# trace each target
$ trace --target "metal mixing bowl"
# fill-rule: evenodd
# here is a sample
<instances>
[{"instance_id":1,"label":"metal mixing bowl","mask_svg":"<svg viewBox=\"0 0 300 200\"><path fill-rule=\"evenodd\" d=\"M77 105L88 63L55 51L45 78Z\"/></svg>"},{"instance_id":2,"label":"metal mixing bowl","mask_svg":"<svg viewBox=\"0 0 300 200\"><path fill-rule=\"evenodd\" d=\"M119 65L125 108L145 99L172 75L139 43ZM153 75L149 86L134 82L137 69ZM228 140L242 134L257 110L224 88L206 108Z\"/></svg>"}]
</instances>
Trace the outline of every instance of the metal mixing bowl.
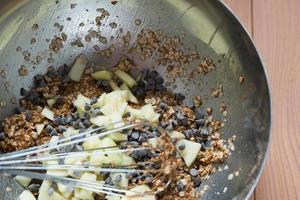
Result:
<instances>
[{"instance_id":1,"label":"metal mixing bowl","mask_svg":"<svg viewBox=\"0 0 300 200\"><path fill-rule=\"evenodd\" d=\"M270 97L266 77L261 59L254 45L246 31L232 13L220 1L212 0L119 0L115 6L108 0L0 0L0 97L2 108L0 108L0 121L11 114L17 106L13 101L19 98L19 92L21 87L29 88L32 83L32 77L37 74L45 73L50 64L46 61L50 54L48 48L49 44L44 41L59 33L57 28L52 25L56 22L64 26L64 31L68 36L68 40L64 44L64 48L57 54L53 54L53 66L59 66L65 63L70 64L79 53L83 52L102 65L113 66L117 59L112 60L93 56L93 43L87 44L82 48L71 47L70 42L79 37L84 36L90 28L96 28L94 20L97 15L96 8L105 8L110 12L110 16L100 28L102 35L108 36L115 35L118 29L113 30L108 26L109 22L115 21L123 27L124 32L130 31L133 39L143 27L150 27L163 30L168 35L178 35L185 31L184 47L191 47L197 46L201 57L207 56L215 61L217 69L205 76L199 76L192 82L180 77L176 82L176 90L184 93L189 97L200 94L205 96L205 106L212 106L217 112L219 103L223 101L227 103L229 113L228 122L223 131L226 139L235 134L238 136L235 146L235 150L223 166L228 164L229 170L218 171L202 184L211 186L202 199L247 199L253 190L262 171L270 138ZM21 189L14 180L6 177L0 177L0 183L1 199L16 199ZM222 83L224 88L224 97L217 100L209 95L217 83ZM25 76L18 76L18 70L22 64L29 69L29 74ZM24 61L23 50L31 53L30 61ZM228 175L238 170L240 175L228 181ZM241 75L245 77L245 82L241 85L238 80ZM141 19L142 25L136 26L134 22L135 19ZM32 26L36 23L40 26L37 31L33 31ZM39 54L41 61L36 64L34 60ZM34 37L38 41L32 46L30 41ZM7 186L14 188L11 192L4 191ZM77 3L74 9L70 8L70 3ZM21 52L16 51L17 47L23 47ZM150 63L138 63L147 67ZM104 49L111 44L99 46ZM79 26L80 22L85 22L85 26ZM164 70L160 67L160 72L164 75ZM228 188L227 192L223 193L224 187ZM72 17L71 21L67 21L67 17ZM115 58L120 55L116 53Z\"/></svg>"}]
</instances>

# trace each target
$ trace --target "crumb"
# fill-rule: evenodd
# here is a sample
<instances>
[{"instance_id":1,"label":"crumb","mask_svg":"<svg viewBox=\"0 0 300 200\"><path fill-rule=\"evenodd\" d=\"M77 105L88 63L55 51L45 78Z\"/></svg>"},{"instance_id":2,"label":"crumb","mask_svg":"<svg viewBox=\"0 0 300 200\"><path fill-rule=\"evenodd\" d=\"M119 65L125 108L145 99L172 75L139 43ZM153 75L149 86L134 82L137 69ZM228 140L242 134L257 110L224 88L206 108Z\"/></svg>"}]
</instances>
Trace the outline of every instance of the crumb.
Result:
<instances>
[{"instance_id":1,"label":"crumb","mask_svg":"<svg viewBox=\"0 0 300 200\"><path fill-rule=\"evenodd\" d=\"M240 84L243 84L245 79L244 76L240 76L239 79Z\"/></svg>"},{"instance_id":2,"label":"crumb","mask_svg":"<svg viewBox=\"0 0 300 200\"><path fill-rule=\"evenodd\" d=\"M76 2L75 4L70 4L70 8L73 9L77 6Z\"/></svg>"},{"instance_id":3,"label":"crumb","mask_svg":"<svg viewBox=\"0 0 300 200\"><path fill-rule=\"evenodd\" d=\"M30 44L35 44L36 43L36 39L34 38L32 38L30 42Z\"/></svg>"},{"instance_id":4,"label":"crumb","mask_svg":"<svg viewBox=\"0 0 300 200\"><path fill-rule=\"evenodd\" d=\"M12 191L12 188L10 187L6 187L5 191L6 190L8 192Z\"/></svg>"},{"instance_id":5,"label":"crumb","mask_svg":"<svg viewBox=\"0 0 300 200\"><path fill-rule=\"evenodd\" d=\"M7 75L6 70L7 69L1 68L0 69L0 75L2 78L6 78Z\"/></svg>"},{"instance_id":6,"label":"crumb","mask_svg":"<svg viewBox=\"0 0 300 200\"><path fill-rule=\"evenodd\" d=\"M39 29L39 25L37 24L33 24L32 29L33 31L37 31Z\"/></svg>"},{"instance_id":7,"label":"crumb","mask_svg":"<svg viewBox=\"0 0 300 200\"><path fill-rule=\"evenodd\" d=\"M141 24L141 20L140 19L136 19L135 21L135 25L138 26L142 25Z\"/></svg>"},{"instance_id":8,"label":"crumb","mask_svg":"<svg viewBox=\"0 0 300 200\"><path fill-rule=\"evenodd\" d=\"M21 76L27 76L28 74L28 68L27 70L26 66L22 65L21 66L18 71L20 77Z\"/></svg>"},{"instance_id":9,"label":"crumb","mask_svg":"<svg viewBox=\"0 0 300 200\"><path fill-rule=\"evenodd\" d=\"M233 174L229 174L228 176L228 180L232 180L234 176Z\"/></svg>"}]
</instances>

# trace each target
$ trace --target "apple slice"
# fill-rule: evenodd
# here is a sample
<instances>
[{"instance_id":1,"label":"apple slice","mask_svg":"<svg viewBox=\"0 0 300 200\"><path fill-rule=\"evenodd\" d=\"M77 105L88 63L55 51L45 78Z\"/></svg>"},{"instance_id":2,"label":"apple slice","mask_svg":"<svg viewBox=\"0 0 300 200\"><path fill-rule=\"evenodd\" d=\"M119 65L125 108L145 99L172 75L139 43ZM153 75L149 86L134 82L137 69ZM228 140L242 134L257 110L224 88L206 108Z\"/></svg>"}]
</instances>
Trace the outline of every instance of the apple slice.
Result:
<instances>
[{"instance_id":1,"label":"apple slice","mask_svg":"<svg viewBox=\"0 0 300 200\"><path fill-rule=\"evenodd\" d=\"M85 111L85 106L86 104L90 104L90 99L86 97L81 94L79 94L76 99L73 103L73 104L77 109L81 111Z\"/></svg>"},{"instance_id":2,"label":"apple slice","mask_svg":"<svg viewBox=\"0 0 300 200\"><path fill-rule=\"evenodd\" d=\"M64 184L58 183L57 186L59 192L66 198L70 198L72 196L72 192L68 191L68 186Z\"/></svg>"},{"instance_id":3,"label":"apple slice","mask_svg":"<svg viewBox=\"0 0 300 200\"><path fill-rule=\"evenodd\" d=\"M74 197L79 199L90 200L94 200L93 193L94 192L78 188L75 188Z\"/></svg>"},{"instance_id":4,"label":"apple slice","mask_svg":"<svg viewBox=\"0 0 300 200\"><path fill-rule=\"evenodd\" d=\"M106 137L108 137L114 141L117 142L123 141L127 141L128 139L127 135L122 133L117 132L115 133L110 134Z\"/></svg>"},{"instance_id":5,"label":"apple slice","mask_svg":"<svg viewBox=\"0 0 300 200\"><path fill-rule=\"evenodd\" d=\"M129 192L127 192L126 197L123 197L122 200L156 200L156 199L155 195L147 194L148 191L150 194L151 190L148 186L144 185L140 185L138 186L137 186L129 190ZM136 193L141 194L146 193L146 194L140 196L136 196Z\"/></svg>"},{"instance_id":6,"label":"apple slice","mask_svg":"<svg viewBox=\"0 0 300 200\"><path fill-rule=\"evenodd\" d=\"M46 107L45 106L41 113L43 116L53 121L54 121L54 114L51 110Z\"/></svg>"},{"instance_id":7,"label":"apple slice","mask_svg":"<svg viewBox=\"0 0 300 200\"><path fill-rule=\"evenodd\" d=\"M43 130L45 126L44 124L37 124L35 125L37 132L37 134L40 135L40 134Z\"/></svg>"},{"instance_id":8,"label":"apple slice","mask_svg":"<svg viewBox=\"0 0 300 200\"><path fill-rule=\"evenodd\" d=\"M25 190L19 195L18 200L36 200L35 196L28 190Z\"/></svg>"},{"instance_id":9,"label":"apple slice","mask_svg":"<svg viewBox=\"0 0 300 200\"><path fill-rule=\"evenodd\" d=\"M115 90L120 90L120 89L117 84L118 83L115 83L112 79L111 81L110 79L109 84L112 89L112 90L117 91Z\"/></svg>"},{"instance_id":10,"label":"apple slice","mask_svg":"<svg viewBox=\"0 0 300 200\"><path fill-rule=\"evenodd\" d=\"M121 91L122 90L128 91L128 100L133 103L137 104L140 102L138 100L133 94L130 90L128 86L124 83L120 86Z\"/></svg>"},{"instance_id":11,"label":"apple slice","mask_svg":"<svg viewBox=\"0 0 300 200\"><path fill-rule=\"evenodd\" d=\"M51 99L49 99L47 100L47 104L51 109L53 106L56 102L55 98Z\"/></svg>"},{"instance_id":12,"label":"apple slice","mask_svg":"<svg viewBox=\"0 0 300 200\"><path fill-rule=\"evenodd\" d=\"M137 84L136 82L130 75L123 71L118 69L118 70L115 71L115 75L123 81L127 86L131 88Z\"/></svg>"},{"instance_id":13,"label":"apple slice","mask_svg":"<svg viewBox=\"0 0 300 200\"><path fill-rule=\"evenodd\" d=\"M176 139L184 139L185 137L186 136L182 133L177 131L173 131L167 134L171 137L169 138Z\"/></svg>"},{"instance_id":14,"label":"apple slice","mask_svg":"<svg viewBox=\"0 0 300 200\"><path fill-rule=\"evenodd\" d=\"M50 198L48 192L48 190L51 186L51 182L44 180L41 185L39 189L39 193L38 200L49 200Z\"/></svg>"},{"instance_id":15,"label":"apple slice","mask_svg":"<svg viewBox=\"0 0 300 200\"><path fill-rule=\"evenodd\" d=\"M114 173L110 175L111 178L114 186L118 186L123 188L127 188L128 186L129 181L128 178L127 178L125 173ZM117 180L118 179L120 180Z\"/></svg>"},{"instance_id":16,"label":"apple slice","mask_svg":"<svg viewBox=\"0 0 300 200\"><path fill-rule=\"evenodd\" d=\"M107 94L105 93L103 93L97 100L97 102L95 104L91 105L93 108L99 107L100 108L104 106L104 104L105 98Z\"/></svg>"},{"instance_id":17,"label":"apple slice","mask_svg":"<svg viewBox=\"0 0 300 200\"><path fill-rule=\"evenodd\" d=\"M79 130L77 130L72 127L68 127L66 130L66 131L63 132L63 136L66 138L70 137L71 136L75 135L79 133Z\"/></svg>"},{"instance_id":18,"label":"apple slice","mask_svg":"<svg viewBox=\"0 0 300 200\"><path fill-rule=\"evenodd\" d=\"M113 76L112 72L105 70L100 70L102 71L98 71L91 74L92 78L96 80L111 80Z\"/></svg>"},{"instance_id":19,"label":"apple slice","mask_svg":"<svg viewBox=\"0 0 300 200\"><path fill-rule=\"evenodd\" d=\"M96 138L92 138L85 141L82 146L83 146L84 150L89 150L99 148L101 147L101 141L100 139L95 137Z\"/></svg>"},{"instance_id":20,"label":"apple slice","mask_svg":"<svg viewBox=\"0 0 300 200\"><path fill-rule=\"evenodd\" d=\"M88 60L84 54L81 54L77 57L76 58L75 63L73 65L68 75L71 80L78 82L80 81L85 68L88 62Z\"/></svg>"},{"instance_id":21,"label":"apple slice","mask_svg":"<svg viewBox=\"0 0 300 200\"><path fill-rule=\"evenodd\" d=\"M178 141L176 145L180 154L184 160L187 166L188 167L189 167L193 164L197 157L199 153L201 148L201 144L196 142L191 141L184 139L182 139ZM179 150L179 146L184 146L184 148L183 150Z\"/></svg>"},{"instance_id":22,"label":"apple slice","mask_svg":"<svg viewBox=\"0 0 300 200\"><path fill-rule=\"evenodd\" d=\"M108 124L112 122L110 122L110 117L108 116L98 116L93 118L92 119L91 117L90 122L95 125L100 127Z\"/></svg>"},{"instance_id":23,"label":"apple slice","mask_svg":"<svg viewBox=\"0 0 300 200\"><path fill-rule=\"evenodd\" d=\"M32 178L21 176L16 176L15 179L21 186L26 187L29 185L32 179Z\"/></svg>"}]
</instances>

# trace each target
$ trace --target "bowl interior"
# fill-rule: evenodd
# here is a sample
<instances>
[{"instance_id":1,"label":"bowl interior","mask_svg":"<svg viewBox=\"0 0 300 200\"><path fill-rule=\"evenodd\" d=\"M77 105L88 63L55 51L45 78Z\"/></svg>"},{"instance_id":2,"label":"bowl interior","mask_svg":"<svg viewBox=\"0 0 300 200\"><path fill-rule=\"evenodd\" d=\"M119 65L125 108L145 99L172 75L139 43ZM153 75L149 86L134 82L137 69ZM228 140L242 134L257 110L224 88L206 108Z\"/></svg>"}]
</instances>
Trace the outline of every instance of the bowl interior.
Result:
<instances>
[{"instance_id":1,"label":"bowl interior","mask_svg":"<svg viewBox=\"0 0 300 200\"><path fill-rule=\"evenodd\" d=\"M32 84L32 77L37 74L46 73L48 66L58 67L64 64L71 64L76 56L83 52L93 61L101 66L111 67L115 65L122 54L131 56L117 39L108 40L107 44L100 45L95 39L88 43L83 40L84 47L74 47L70 44L78 38L83 38L91 30L100 30L102 35L108 37L125 34L130 30L132 42L136 39L138 33L144 28L150 28L154 30L161 30L167 35L184 35L183 45L185 49L196 49L202 58L207 57L213 59L217 69L205 75L199 75L190 80L185 77L179 77L169 86L177 92L182 92L190 99L196 95L201 95L204 99L204 106L210 106L217 113L221 102L225 102L229 113L226 124L222 131L226 140L236 134L235 150L227 161L220 168L228 165L228 170L217 171L206 181L202 185L209 185L209 189L202 199L244 199L255 184L261 170L265 157L269 139L270 121L270 97L266 77L261 60L251 40L241 25L231 13L221 2L208 0L156 0L118 0L115 6L111 2L99 0L45 1L15 0L11 1L3 1L0 19L0 99L1 103L0 114L1 120L12 113L17 106L14 101L20 97L20 87L29 88ZM20 189L12 179L0 178L0 190L4 191L7 186L13 185L13 192L3 192L3 199L16 199ZM49 44L55 35L60 35L63 31L67 36L67 41L63 43L63 48L57 53L49 52ZM96 43L102 50L114 45L116 49L112 59L101 56L95 56L93 47ZM96 25L95 18L100 14L95 9L104 8L109 11L110 15L100 26ZM218 83L223 85L224 95L221 99L210 96L212 89L216 87ZM134 60L141 67L153 67L155 58L146 61ZM22 64L29 70L28 76L19 76L18 71ZM188 72L192 71L197 63L181 66ZM239 170L239 175L228 181L228 175ZM162 75L166 76L165 66L156 66ZM114 30L108 25L112 22L116 22L119 26ZM244 84L239 83L240 76L244 77ZM61 33L59 28L55 23L64 26ZM36 30L32 28L35 23L40 27ZM137 19L141 19L141 25L137 26ZM36 43L31 44L32 37L36 39ZM222 120L222 114L215 115ZM84 26L79 25L84 22Z\"/></svg>"}]
</instances>

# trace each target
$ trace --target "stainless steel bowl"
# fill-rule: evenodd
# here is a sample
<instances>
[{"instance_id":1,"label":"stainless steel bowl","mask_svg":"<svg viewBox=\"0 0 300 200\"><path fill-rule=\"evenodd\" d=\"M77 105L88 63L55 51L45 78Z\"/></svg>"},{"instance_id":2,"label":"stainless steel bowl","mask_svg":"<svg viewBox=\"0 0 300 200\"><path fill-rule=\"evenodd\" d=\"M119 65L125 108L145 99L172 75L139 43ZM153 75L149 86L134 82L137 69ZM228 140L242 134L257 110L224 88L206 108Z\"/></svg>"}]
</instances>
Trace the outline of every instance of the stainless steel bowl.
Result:
<instances>
[{"instance_id":1,"label":"stainless steel bowl","mask_svg":"<svg viewBox=\"0 0 300 200\"><path fill-rule=\"evenodd\" d=\"M227 103L229 112L228 122L223 131L226 139L235 134L238 136L233 153L225 164L229 166L229 170L219 171L212 175L210 179L202 184L211 186L202 199L247 199L255 187L263 167L269 142L271 117L270 98L266 76L261 59L253 43L245 30L233 14L220 1L214 0L119 0L115 6L108 0L1 0L0 5L0 80L1 120L12 113L17 106L12 102L20 96L19 92L21 87L29 88L32 83L32 76L41 73L45 73L50 64L46 61L50 54L48 48L49 44L45 40L60 32L54 25L55 21L64 26L64 31L68 36L63 49L57 54L53 54L53 66L59 66L65 63L70 64L76 55L83 52L102 65L113 66L116 60L93 56L93 43L87 44L82 48L71 47L70 42L85 35L90 28L97 28L94 21L97 14L96 8L106 8L111 15L100 28L102 34L109 37L115 35L118 29L114 31L108 26L109 22L117 22L124 31L130 31L133 39L143 27L150 27L163 30L166 34L175 35L185 32L185 39L184 46L188 48L196 46L202 57L207 56L213 59L218 68L205 76L200 76L192 81L180 77L176 82L176 91L184 92L188 97L198 94L205 95L205 106L211 106L218 111L218 102L223 101ZM0 180L1 199L16 199L21 189L12 179L2 176ZM209 95L211 89L219 82L223 84L225 95L217 101ZM25 65L29 70L29 75L21 77L17 73L21 65ZM240 175L228 181L228 175L238 170ZM24 61L24 50L31 53L30 61ZM245 77L245 82L241 85L238 80L241 75ZM141 19L142 25L136 26L134 22L135 19ZM33 31L32 27L35 23L39 25L38 31ZM30 41L34 37L38 41L32 46ZM4 191L7 186L14 188L11 192ZM38 55L41 59L38 64L35 59ZM22 47L21 53L16 51L17 47ZM147 67L150 63L138 63ZM77 5L71 10L70 3ZM99 46L104 49L111 44ZM85 26L79 26L80 22L85 22ZM71 21L67 21L67 17L72 17ZM163 75L164 70L160 68Z\"/></svg>"}]
</instances>

